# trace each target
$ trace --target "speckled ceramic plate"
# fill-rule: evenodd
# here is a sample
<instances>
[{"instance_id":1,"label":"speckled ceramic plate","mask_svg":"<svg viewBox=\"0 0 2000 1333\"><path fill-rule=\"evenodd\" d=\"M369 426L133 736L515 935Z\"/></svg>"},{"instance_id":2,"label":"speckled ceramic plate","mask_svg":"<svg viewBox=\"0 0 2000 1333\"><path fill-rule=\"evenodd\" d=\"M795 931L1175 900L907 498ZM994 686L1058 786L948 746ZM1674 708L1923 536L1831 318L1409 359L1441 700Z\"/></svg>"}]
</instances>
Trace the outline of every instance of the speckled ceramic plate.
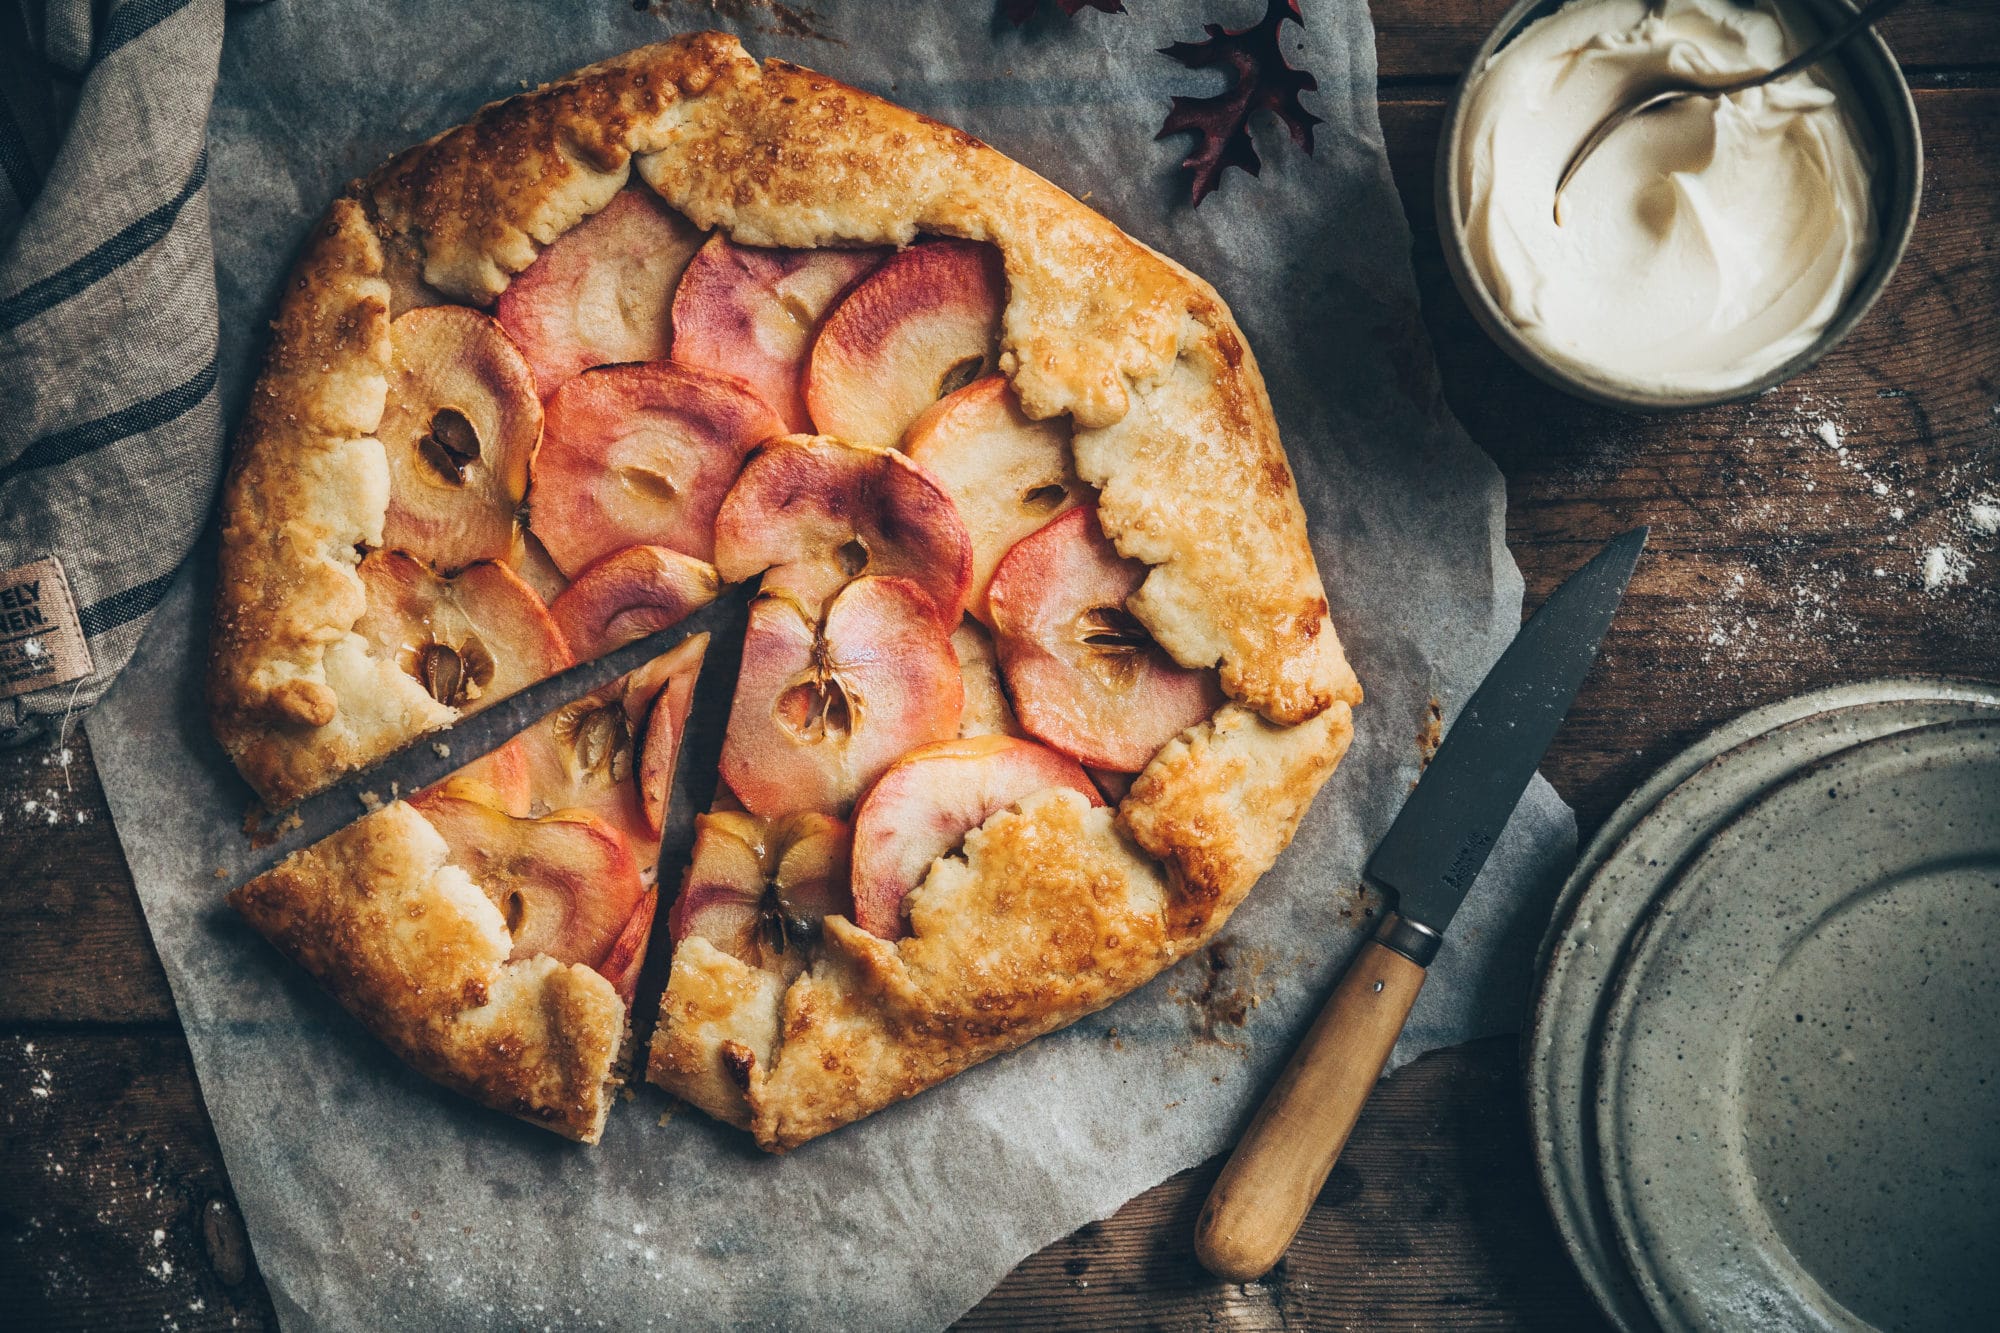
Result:
<instances>
[{"instance_id":1,"label":"speckled ceramic plate","mask_svg":"<svg viewBox=\"0 0 2000 1333\"><path fill-rule=\"evenodd\" d=\"M1966 681L1912 677L1884 679L1809 693L1752 711L1715 730L1667 763L1618 808L1584 851L1561 896L1544 944L1531 1026L1524 1039L1525 1079L1541 1183L1560 1231L1604 1312L1628 1332L1650 1328L1653 1320L1624 1266L1599 1184L1595 1127L1596 1046L1614 975L1646 907L1709 835L1774 782L1833 752L1889 733L2000 710L2000 687Z\"/></svg>"},{"instance_id":2,"label":"speckled ceramic plate","mask_svg":"<svg viewBox=\"0 0 2000 1333\"><path fill-rule=\"evenodd\" d=\"M1775 788L1714 835L1644 921L1616 985L1599 1052L1598 1142L1603 1184L1625 1261L1655 1319L1667 1330L1722 1328L1957 1329L1985 1326L2000 1302L2000 809L2000 723L1986 718L1904 731L1835 753Z\"/></svg>"}]
</instances>

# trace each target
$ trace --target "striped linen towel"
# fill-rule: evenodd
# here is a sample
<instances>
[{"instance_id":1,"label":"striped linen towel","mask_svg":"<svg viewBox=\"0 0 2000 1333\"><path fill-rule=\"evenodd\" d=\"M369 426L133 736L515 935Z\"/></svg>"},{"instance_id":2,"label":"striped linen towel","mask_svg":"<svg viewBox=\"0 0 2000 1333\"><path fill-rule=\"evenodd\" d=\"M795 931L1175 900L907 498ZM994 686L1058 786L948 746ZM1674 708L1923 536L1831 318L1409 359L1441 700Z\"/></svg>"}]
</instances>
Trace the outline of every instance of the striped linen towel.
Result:
<instances>
[{"instance_id":1,"label":"striped linen towel","mask_svg":"<svg viewBox=\"0 0 2000 1333\"><path fill-rule=\"evenodd\" d=\"M57 731L101 696L132 655L146 625L205 524L223 464L222 429L216 394L217 305L206 188L205 131L222 41L224 0L0 0L0 745Z\"/></svg>"}]
</instances>

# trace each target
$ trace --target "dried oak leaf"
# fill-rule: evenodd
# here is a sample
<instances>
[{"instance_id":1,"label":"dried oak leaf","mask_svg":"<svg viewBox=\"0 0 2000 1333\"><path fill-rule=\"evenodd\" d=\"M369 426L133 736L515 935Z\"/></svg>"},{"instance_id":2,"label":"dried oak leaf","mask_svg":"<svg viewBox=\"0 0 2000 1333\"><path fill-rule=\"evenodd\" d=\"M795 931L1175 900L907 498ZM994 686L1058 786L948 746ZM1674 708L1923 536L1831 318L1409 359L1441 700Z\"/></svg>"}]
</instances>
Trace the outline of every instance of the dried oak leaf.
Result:
<instances>
[{"instance_id":1,"label":"dried oak leaf","mask_svg":"<svg viewBox=\"0 0 2000 1333\"><path fill-rule=\"evenodd\" d=\"M1086 8L1106 13L1115 14L1126 12L1122 0L1055 0L1065 15L1072 18ZM1040 0L1000 0L1001 14L1016 26L1023 26L1034 16L1040 5Z\"/></svg>"},{"instance_id":2,"label":"dried oak leaf","mask_svg":"<svg viewBox=\"0 0 2000 1333\"><path fill-rule=\"evenodd\" d=\"M1231 165L1257 176L1262 165L1247 128L1250 115L1261 107L1285 122L1294 141L1309 153L1313 150L1312 126L1323 122L1303 108L1298 94L1318 87L1312 74L1288 66L1280 48L1280 27L1288 20L1304 26L1298 0L1268 0L1265 16L1251 27L1230 32L1218 24L1204 24L1207 41L1174 43L1160 52L1192 69L1222 66L1235 74L1232 86L1216 97L1175 97L1156 140L1180 133L1195 133L1198 142L1181 164L1192 172L1192 202L1198 206L1217 186L1223 171Z\"/></svg>"}]
</instances>

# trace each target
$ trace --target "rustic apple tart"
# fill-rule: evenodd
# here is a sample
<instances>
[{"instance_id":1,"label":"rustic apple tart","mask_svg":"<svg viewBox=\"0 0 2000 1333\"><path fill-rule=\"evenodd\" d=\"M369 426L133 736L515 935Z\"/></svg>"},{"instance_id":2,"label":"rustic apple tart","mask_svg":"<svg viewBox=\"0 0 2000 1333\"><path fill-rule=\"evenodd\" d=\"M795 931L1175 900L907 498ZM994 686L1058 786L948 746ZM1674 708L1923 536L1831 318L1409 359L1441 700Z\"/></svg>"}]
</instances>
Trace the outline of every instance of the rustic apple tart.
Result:
<instances>
[{"instance_id":1,"label":"rustic apple tart","mask_svg":"<svg viewBox=\"0 0 2000 1333\"><path fill-rule=\"evenodd\" d=\"M699 817L691 862L657 915L657 846L702 639L565 708L434 788L373 813L231 895L246 916L410 1063L474 1098L589 1142L602 1131L639 966L659 922L673 955L645 1065L647 1079L783 1151L1110 1003L1207 941L1279 853L1346 748L1360 690L1333 629L1295 488L1253 355L1213 289L1026 169L961 132L709 32L640 49L488 108L351 186L313 233L284 296L227 481L210 688L215 733L264 801L282 806L567 666L676 623L736 584L750 599L713 810Z\"/></svg>"}]
</instances>

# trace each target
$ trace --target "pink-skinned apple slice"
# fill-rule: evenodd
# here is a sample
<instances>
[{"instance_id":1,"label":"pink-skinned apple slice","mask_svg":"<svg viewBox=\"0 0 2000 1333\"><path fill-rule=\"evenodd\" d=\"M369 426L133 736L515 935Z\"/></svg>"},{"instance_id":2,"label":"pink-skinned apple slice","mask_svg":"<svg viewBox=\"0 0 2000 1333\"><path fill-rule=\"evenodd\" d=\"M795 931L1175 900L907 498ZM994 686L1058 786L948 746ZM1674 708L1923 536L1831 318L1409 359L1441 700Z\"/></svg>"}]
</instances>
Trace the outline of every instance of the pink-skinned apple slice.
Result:
<instances>
[{"instance_id":1,"label":"pink-skinned apple slice","mask_svg":"<svg viewBox=\"0 0 2000 1333\"><path fill-rule=\"evenodd\" d=\"M514 738L526 755L535 814L572 808L589 811L620 833L630 846L648 883L657 869L660 829L647 814L649 801L663 811L670 794L674 759L665 748L676 748L708 642L706 634L697 635L615 681L567 703ZM655 741L652 777L647 777L646 739L656 721L673 724L671 741L665 732Z\"/></svg>"},{"instance_id":2,"label":"pink-skinned apple slice","mask_svg":"<svg viewBox=\"0 0 2000 1333\"><path fill-rule=\"evenodd\" d=\"M617 193L603 209L563 234L514 279L496 304L497 321L525 354L542 398L582 371L599 365L659 360L668 356L671 332L670 312L677 282L702 243L702 233L648 190L633 187Z\"/></svg>"},{"instance_id":3,"label":"pink-skinned apple slice","mask_svg":"<svg viewBox=\"0 0 2000 1333\"><path fill-rule=\"evenodd\" d=\"M771 442L750 461L722 503L715 522L715 561L724 580L737 583L763 572L762 589L789 594L811 611L822 607L841 588L862 574L906 578L921 587L946 627L958 622L972 575L972 544L951 498L932 476L899 452L851 445L828 437L792 436Z\"/></svg>"},{"instance_id":4,"label":"pink-skinned apple slice","mask_svg":"<svg viewBox=\"0 0 2000 1333\"><path fill-rule=\"evenodd\" d=\"M767 249L737 245L720 232L713 234L686 267L673 300L673 358L681 363L739 375L762 397L793 432L811 432L812 424L801 386L806 360L825 313L860 279L879 265L890 252L883 249Z\"/></svg>"},{"instance_id":5,"label":"pink-skinned apple slice","mask_svg":"<svg viewBox=\"0 0 2000 1333\"><path fill-rule=\"evenodd\" d=\"M543 431L543 411L527 364L493 319L460 305L415 308L392 322L389 388L377 435L383 446L390 474L390 499L383 526L384 546L408 551L444 571L482 560L505 560L512 552L517 512L527 489L530 465Z\"/></svg>"},{"instance_id":6,"label":"pink-skinned apple slice","mask_svg":"<svg viewBox=\"0 0 2000 1333\"><path fill-rule=\"evenodd\" d=\"M740 379L665 361L594 369L567 382L548 399L546 437L534 461L530 523L556 564L572 579L601 557L632 545L661 545L704 561L714 558L716 514L752 447L784 430L775 415Z\"/></svg>"},{"instance_id":7,"label":"pink-skinned apple slice","mask_svg":"<svg viewBox=\"0 0 2000 1333\"><path fill-rule=\"evenodd\" d=\"M555 564L538 538L527 527L517 525L514 543L506 564L546 603L553 603L568 586L569 581Z\"/></svg>"},{"instance_id":8,"label":"pink-skinned apple slice","mask_svg":"<svg viewBox=\"0 0 2000 1333\"><path fill-rule=\"evenodd\" d=\"M980 623L967 616L952 633L952 645L960 664L963 698L959 735L965 737L993 734L1012 736L1024 736L1002 684L996 650L989 633Z\"/></svg>"},{"instance_id":9,"label":"pink-skinned apple slice","mask_svg":"<svg viewBox=\"0 0 2000 1333\"><path fill-rule=\"evenodd\" d=\"M568 667L573 662L566 641L539 597L505 565L480 561L449 577L437 575L424 563L398 551L377 550L364 557L357 570L365 595L365 610L353 627L378 658L395 661L438 701L468 714Z\"/></svg>"},{"instance_id":10,"label":"pink-skinned apple slice","mask_svg":"<svg viewBox=\"0 0 2000 1333\"><path fill-rule=\"evenodd\" d=\"M762 595L752 604L734 698L720 759L721 777L750 812L767 817L808 811L840 816L891 762L915 746L956 736L962 705L962 685L954 651L923 593L907 580L872 576L858 579L837 594L818 623L788 596Z\"/></svg>"},{"instance_id":11,"label":"pink-skinned apple slice","mask_svg":"<svg viewBox=\"0 0 2000 1333\"><path fill-rule=\"evenodd\" d=\"M675 770L709 636L705 633L693 636L632 674L626 694L628 724L638 740L638 764L636 778L640 809L655 847L664 830Z\"/></svg>"},{"instance_id":12,"label":"pink-skinned apple slice","mask_svg":"<svg viewBox=\"0 0 2000 1333\"><path fill-rule=\"evenodd\" d=\"M1007 287L1000 252L990 245L960 240L941 240L918 244L891 257L853 289L826 318L813 345L804 380L806 405L817 431L852 442L886 448L898 445L912 421L938 400L995 369Z\"/></svg>"},{"instance_id":13,"label":"pink-skinned apple slice","mask_svg":"<svg viewBox=\"0 0 2000 1333\"><path fill-rule=\"evenodd\" d=\"M1033 421L1023 414L1004 376L990 376L972 383L935 404L909 428L903 449L950 493L972 541L973 573L967 608L981 620L987 619L986 592L994 569L1012 547L1064 511L1090 501L1090 490L1076 475L1071 463L1069 430L1065 421Z\"/></svg>"},{"instance_id":14,"label":"pink-skinned apple slice","mask_svg":"<svg viewBox=\"0 0 2000 1333\"><path fill-rule=\"evenodd\" d=\"M478 802L518 818L526 818L531 814L533 802L532 779L526 749L517 735L504 744L465 765L443 780L426 789L412 800L420 804L423 799L449 797Z\"/></svg>"},{"instance_id":15,"label":"pink-skinned apple slice","mask_svg":"<svg viewBox=\"0 0 2000 1333\"><path fill-rule=\"evenodd\" d=\"M670 935L675 944L697 935L744 962L793 978L805 968L826 916L852 914L848 882L851 831L844 821L810 812L768 821L744 812L718 811L699 816L691 865L668 919Z\"/></svg>"},{"instance_id":16,"label":"pink-skinned apple slice","mask_svg":"<svg viewBox=\"0 0 2000 1333\"><path fill-rule=\"evenodd\" d=\"M902 904L906 895L920 885L936 859L957 849L968 832L983 825L989 817L1039 791L1062 786L1082 793L1094 806L1103 804L1095 787L1075 760L1036 742L995 735L931 743L904 756L883 773L854 811L851 886L856 924L882 938L894 940L906 933Z\"/></svg>"},{"instance_id":17,"label":"pink-skinned apple slice","mask_svg":"<svg viewBox=\"0 0 2000 1333\"><path fill-rule=\"evenodd\" d=\"M1106 804L1119 805L1129 792L1134 780L1134 774L1090 767L1087 772L1102 794Z\"/></svg>"},{"instance_id":18,"label":"pink-skinned apple slice","mask_svg":"<svg viewBox=\"0 0 2000 1333\"><path fill-rule=\"evenodd\" d=\"M513 942L512 958L548 955L562 962L595 966L606 957L640 901L649 894L632 853L618 832L587 811L569 810L538 818L518 819L479 802L443 793L422 795L411 802L449 845L451 862L464 869L501 912Z\"/></svg>"},{"instance_id":19,"label":"pink-skinned apple slice","mask_svg":"<svg viewBox=\"0 0 2000 1333\"><path fill-rule=\"evenodd\" d=\"M1135 773L1173 736L1211 715L1223 700L1214 671L1185 669L1170 659L1125 607L1146 577L1146 565L1120 556L1101 531L1094 506L1070 510L1015 546L1001 562L989 588L989 606L1001 666L1021 724L1033 736L1092 767Z\"/></svg>"},{"instance_id":20,"label":"pink-skinned apple slice","mask_svg":"<svg viewBox=\"0 0 2000 1333\"><path fill-rule=\"evenodd\" d=\"M661 629L669 628L714 601L720 590L720 579L711 565L663 546L632 546L609 554L585 568L548 609L576 657L585 661Z\"/></svg>"},{"instance_id":21,"label":"pink-skinned apple slice","mask_svg":"<svg viewBox=\"0 0 2000 1333\"><path fill-rule=\"evenodd\" d=\"M640 900L604 958L593 966L611 983L628 1006L632 1003L644 963L660 896L656 891L646 893Z\"/></svg>"}]
</instances>

